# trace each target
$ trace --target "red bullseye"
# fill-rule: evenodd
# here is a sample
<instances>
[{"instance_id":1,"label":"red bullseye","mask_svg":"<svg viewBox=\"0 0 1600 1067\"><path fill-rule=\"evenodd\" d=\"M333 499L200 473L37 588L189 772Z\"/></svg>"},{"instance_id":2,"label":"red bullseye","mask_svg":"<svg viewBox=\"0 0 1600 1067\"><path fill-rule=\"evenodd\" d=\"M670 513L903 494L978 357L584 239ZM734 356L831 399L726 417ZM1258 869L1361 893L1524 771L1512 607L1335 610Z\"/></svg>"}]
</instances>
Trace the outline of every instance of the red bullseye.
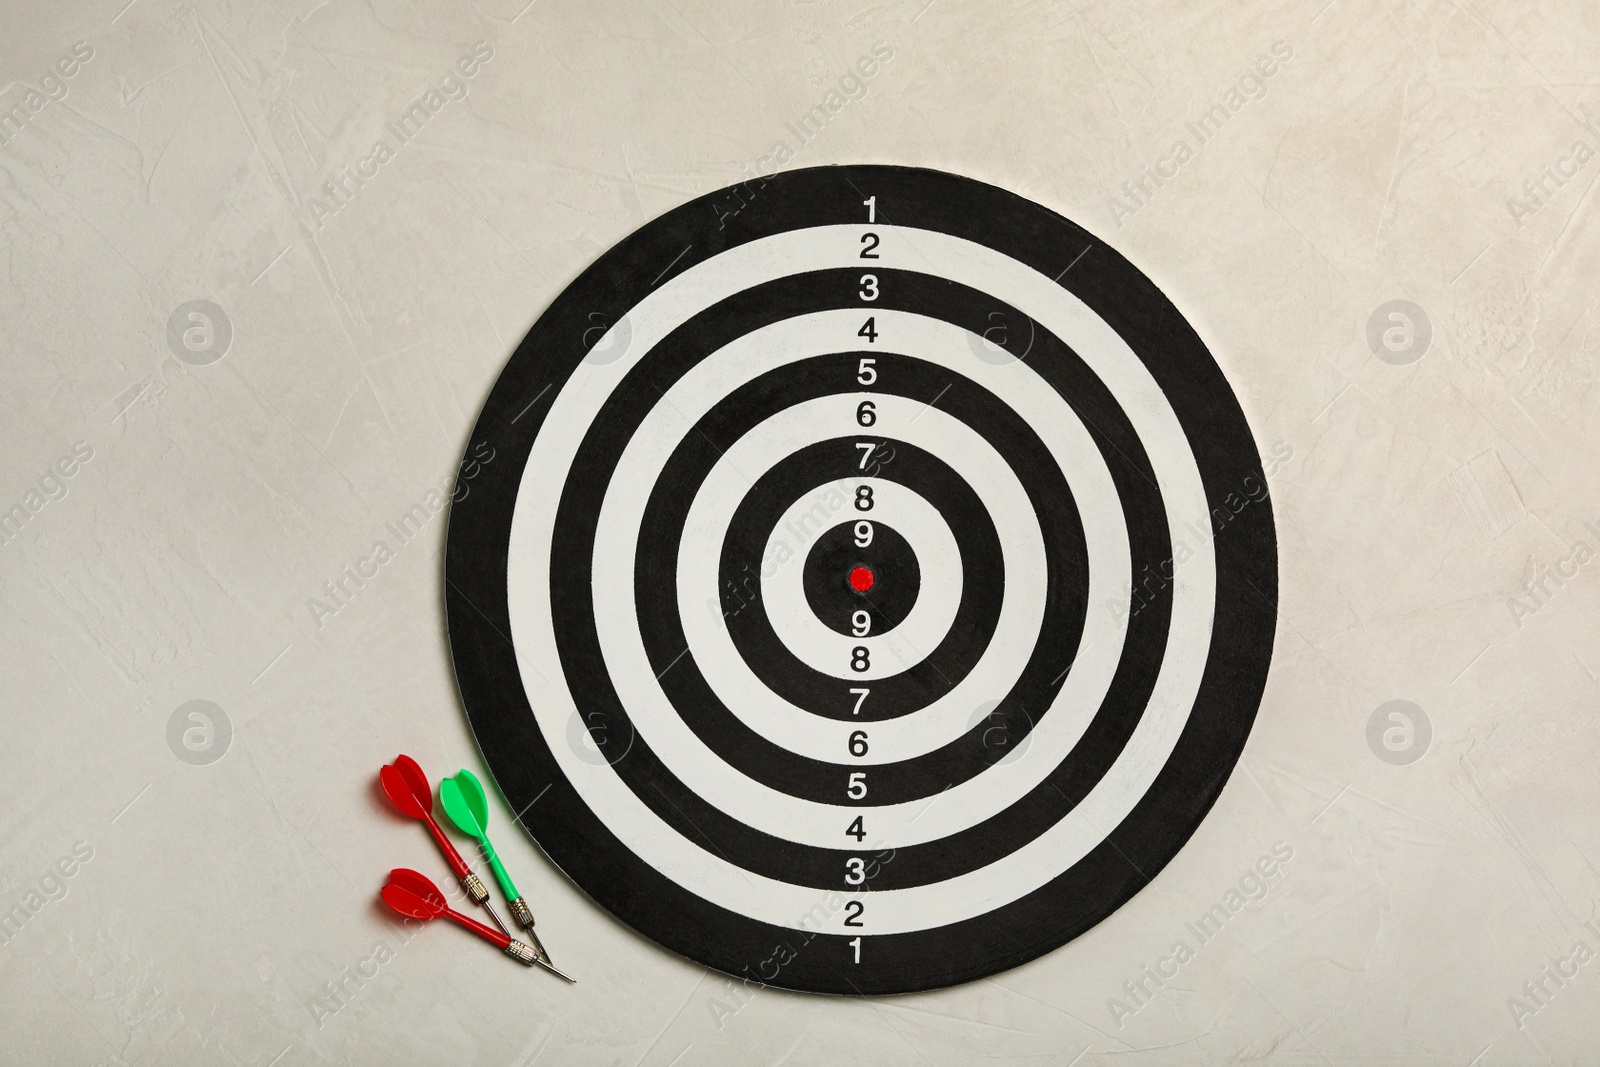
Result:
<instances>
[{"instance_id":1,"label":"red bullseye","mask_svg":"<svg viewBox=\"0 0 1600 1067\"><path fill-rule=\"evenodd\" d=\"M872 588L875 582L875 577L872 571L864 566L856 566L851 571L848 578L851 588L858 592L864 593Z\"/></svg>"}]
</instances>

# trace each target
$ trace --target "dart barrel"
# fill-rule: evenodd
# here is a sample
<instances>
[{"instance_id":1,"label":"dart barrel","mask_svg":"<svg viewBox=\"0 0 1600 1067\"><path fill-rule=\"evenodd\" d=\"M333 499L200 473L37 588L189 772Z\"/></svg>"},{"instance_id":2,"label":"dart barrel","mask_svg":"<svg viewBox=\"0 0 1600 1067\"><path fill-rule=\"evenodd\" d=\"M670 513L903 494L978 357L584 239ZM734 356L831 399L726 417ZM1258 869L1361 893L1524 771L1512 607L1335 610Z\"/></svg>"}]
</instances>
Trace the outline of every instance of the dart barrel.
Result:
<instances>
[{"instance_id":1,"label":"dart barrel","mask_svg":"<svg viewBox=\"0 0 1600 1067\"><path fill-rule=\"evenodd\" d=\"M531 930L535 924L535 920L524 900L519 897L510 901L508 906L516 922L521 926Z\"/></svg>"},{"instance_id":2,"label":"dart barrel","mask_svg":"<svg viewBox=\"0 0 1600 1067\"><path fill-rule=\"evenodd\" d=\"M483 904L488 900L489 894L481 879L475 873L469 872L461 880L463 886L474 901L479 904Z\"/></svg>"},{"instance_id":3,"label":"dart barrel","mask_svg":"<svg viewBox=\"0 0 1600 1067\"><path fill-rule=\"evenodd\" d=\"M537 957L533 949L523 942L512 940L505 948L506 953L527 966L534 966L537 962Z\"/></svg>"}]
</instances>

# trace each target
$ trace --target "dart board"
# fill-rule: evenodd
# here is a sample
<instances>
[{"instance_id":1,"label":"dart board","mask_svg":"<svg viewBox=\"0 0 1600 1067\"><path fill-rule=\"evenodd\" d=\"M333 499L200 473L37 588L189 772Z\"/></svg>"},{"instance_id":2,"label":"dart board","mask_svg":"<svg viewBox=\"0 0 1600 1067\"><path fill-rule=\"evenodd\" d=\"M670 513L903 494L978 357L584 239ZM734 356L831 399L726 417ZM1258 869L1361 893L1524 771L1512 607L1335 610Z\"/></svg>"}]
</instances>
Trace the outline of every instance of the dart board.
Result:
<instances>
[{"instance_id":1,"label":"dart board","mask_svg":"<svg viewBox=\"0 0 1600 1067\"><path fill-rule=\"evenodd\" d=\"M1034 202L972 179L924 169L850 165L792 171L700 197L648 223L592 263L538 318L489 393L471 439L474 476L457 490L447 533L446 602L452 658L469 720L495 782L534 840L574 883L624 923L670 950L748 981L815 992L881 994L948 986L1015 966L1069 942L1138 893L1183 846L1218 796L1246 741L1266 682L1276 622L1277 540L1259 452L1233 391L1199 336L1146 276L1086 231Z\"/></svg>"}]
</instances>

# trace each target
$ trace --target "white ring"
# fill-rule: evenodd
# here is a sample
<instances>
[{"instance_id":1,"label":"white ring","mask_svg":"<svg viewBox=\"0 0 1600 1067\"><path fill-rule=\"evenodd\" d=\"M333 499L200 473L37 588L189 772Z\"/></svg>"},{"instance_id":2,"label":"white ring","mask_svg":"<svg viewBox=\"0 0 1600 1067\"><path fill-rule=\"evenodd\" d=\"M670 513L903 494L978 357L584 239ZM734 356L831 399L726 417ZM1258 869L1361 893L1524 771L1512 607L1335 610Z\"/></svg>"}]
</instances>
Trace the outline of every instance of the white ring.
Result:
<instances>
[{"instance_id":1,"label":"white ring","mask_svg":"<svg viewBox=\"0 0 1600 1067\"><path fill-rule=\"evenodd\" d=\"M790 231L740 245L689 268L651 293L627 314L635 342L625 357L607 365L584 364L562 385L526 464L514 510L507 566L508 609L522 681L533 712L561 770L599 820L636 856L699 897L725 909L781 927L802 928L818 891L748 872L681 836L632 793L610 766L589 765L563 744L566 724L576 709L554 645L548 571L555 508L577 447L603 403L628 370L668 332L705 307L762 282L853 262L860 226L835 225ZM1216 592L1216 560L1208 538L1175 571L1169 643L1144 714L1111 769L1070 814L1029 843L981 869L925 886L873 892L872 935L941 927L994 910L1031 893L1079 861L1122 822L1154 782L1184 730L1207 662ZM1071 346L1112 394L1145 447L1160 490L1170 531L1210 528L1204 485L1181 425L1155 379L1123 339L1076 296L1027 265L980 244L930 230L882 226L881 267L934 274L983 291L1003 293L1006 301ZM1026 389L1050 391L1023 361L993 370L1015 375ZM1090 604L1090 615L1126 605L1123 597ZM822 927L825 933L847 933L838 914ZM614 340L608 331L596 347Z\"/></svg>"}]
</instances>

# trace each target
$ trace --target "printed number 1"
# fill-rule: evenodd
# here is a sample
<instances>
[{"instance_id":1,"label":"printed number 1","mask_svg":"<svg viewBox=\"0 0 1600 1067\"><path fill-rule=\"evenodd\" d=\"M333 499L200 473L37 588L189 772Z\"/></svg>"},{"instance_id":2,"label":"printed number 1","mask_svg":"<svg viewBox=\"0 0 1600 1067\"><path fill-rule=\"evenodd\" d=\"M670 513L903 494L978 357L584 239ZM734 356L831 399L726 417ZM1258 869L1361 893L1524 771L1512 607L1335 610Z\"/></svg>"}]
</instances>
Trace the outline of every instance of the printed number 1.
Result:
<instances>
[{"instance_id":1,"label":"printed number 1","mask_svg":"<svg viewBox=\"0 0 1600 1067\"><path fill-rule=\"evenodd\" d=\"M861 944L862 939L859 935L846 943L853 948L854 952L853 963L860 964Z\"/></svg>"},{"instance_id":2,"label":"printed number 1","mask_svg":"<svg viewBox=\"0 0 1600 1067\"><path fill-rule=\"evenodd\" d=\"M875 195L863 201L863 206L867 207L868 211L868 223L875 223L875 207L876 199Z\"/></svg>"}]
</instances>

